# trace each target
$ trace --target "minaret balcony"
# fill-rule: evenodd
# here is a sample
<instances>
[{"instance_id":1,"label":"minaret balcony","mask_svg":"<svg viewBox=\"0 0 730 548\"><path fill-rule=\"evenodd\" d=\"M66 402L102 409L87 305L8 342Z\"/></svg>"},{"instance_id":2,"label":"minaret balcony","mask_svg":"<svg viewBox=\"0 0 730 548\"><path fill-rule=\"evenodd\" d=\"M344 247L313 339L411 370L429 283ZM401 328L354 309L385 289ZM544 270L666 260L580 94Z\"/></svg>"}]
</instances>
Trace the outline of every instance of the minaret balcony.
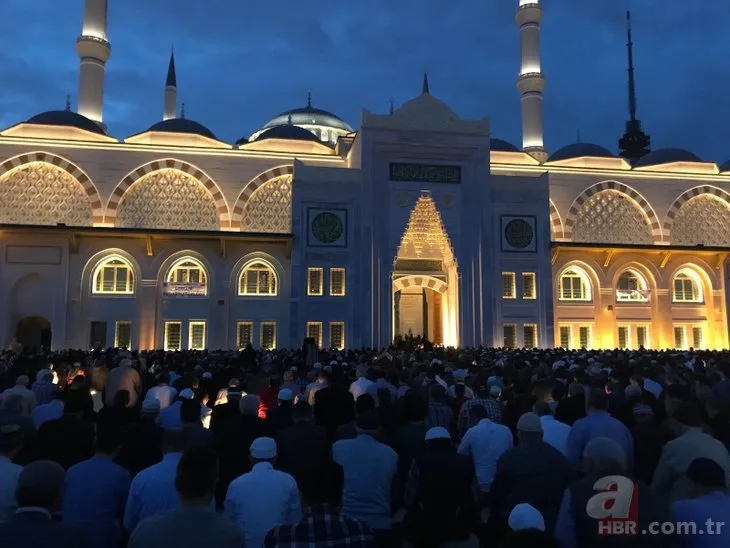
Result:
<instances>
[{"instance_id":1,"label":"minaret balcony","mask_svg":"<svg viewBox=\"0 0 730 548\"><path fill-rule=\"evenodd\" d=\"M105 63L109 59L111 52L111 44L106 40L99 37L87 35L82 35L77 38L76 45L76 49L79 57L89 57L98 59Z\"/></svg>"},{"instance_id":2,"label":"minaret balcony","mask_svg":"<svg viewBox=\"0 0 730 548\"><path fill-rule=\"evenodd\" d=\"M542 8L538 2L532 2L520 5L516 14L516 20L519 26L528 23L539 23L542 17Z\"/></svg>"},{"instance_id":3,"label":"minaret balcony","mask_svg":"<svg viewBox=\"0 0 730 548\"><path fill-rule=\"evenodd\" d=\"M529 92L540 93L544 90L545 84L545 78L541 72L529 72L519 75L517 82L517 87L520 94L531 93Z\"/></svg>"}]
</instances>

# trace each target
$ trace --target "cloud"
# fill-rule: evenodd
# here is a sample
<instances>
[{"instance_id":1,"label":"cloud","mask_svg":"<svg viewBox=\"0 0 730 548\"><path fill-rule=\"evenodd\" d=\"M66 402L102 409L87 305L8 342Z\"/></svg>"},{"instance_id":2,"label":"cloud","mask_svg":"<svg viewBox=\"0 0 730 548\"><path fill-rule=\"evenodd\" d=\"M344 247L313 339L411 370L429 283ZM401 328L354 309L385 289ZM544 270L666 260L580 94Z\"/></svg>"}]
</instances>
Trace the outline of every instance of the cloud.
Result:
<instances>
[{"instance_id":1,"label":"cloud","mask_svg":"<svg viewBox=\"0 0 730 548\"><path fill-rule=\"evenodd\" d=\"M399 105L419 92L422 73L428 69L433 93L465 118L491 117L495 136L520 143L520 104L515 85L519 62L519 34L514 18L517 0L370 0L366 2L273 0L244 2L231 0L127 0L109 3L109 34L113 48L107 71L105 114L112 133L122 136L142 130L161 118L163 87L170 47L175 44L180 100L185 102L190 116L210 127L220 138L234 140L251 133L277 114L305 104L307 90L312 89L315 105L332 111L357 126L362 108L385 112L392 96ZM683 146L706 158L722 161L730 157L726 144L730 126L730 109L725 108L725 91L730 85L730 70L726 70L725 53L730 50L730 14L726 0L703 0L701 10L696 3L661 0L617 0L613 1L545 0L541 37L543 68L548 81L544 101L546 142L551 151L575 140L578 128L584 138L615 150L627 116L626 91L625 8L632 7L640 117L655 146ZM81 27L82 0L3 0L2 41L14 47L0 54L0 123L5 126L44 110L62 107L66 93L76 94L78 63L73 43Z\"/></svg>"}]
</instances>

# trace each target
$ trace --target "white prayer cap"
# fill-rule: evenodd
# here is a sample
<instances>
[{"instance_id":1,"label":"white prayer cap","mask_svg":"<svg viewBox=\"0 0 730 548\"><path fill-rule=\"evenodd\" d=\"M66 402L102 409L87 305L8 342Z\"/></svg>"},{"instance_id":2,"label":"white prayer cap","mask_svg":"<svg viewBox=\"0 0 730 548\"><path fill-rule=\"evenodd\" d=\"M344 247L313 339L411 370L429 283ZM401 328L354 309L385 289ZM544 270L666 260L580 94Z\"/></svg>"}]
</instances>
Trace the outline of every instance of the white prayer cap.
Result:
<instances>
[{"instance_id":1,"label":"white prayer cap","mask_svg":"<svg viewBox=\"0 0 730 548\"><path fill-rule=\"evenodd\" d=\"M192 389L188 388L186 388L180 392L179 397L185 399L192 399L196 396L195 395Z\"/></svg>"},{"instance_id":2,"label":"white prayer cap","mask_svg":"<svg viewBox=\"0 0 730 548\"><path fill-rule=\"evenodd\" d=\"M531 529L536 529L541 531L545 531L545 523L542 514L534 507L526 503L520 503L513 508L508 519L508 525L513 531L517 531Z\"/></svg>"},{"instance_id":3,"label":"white prayer cap","mask_svg":"<svg viewBox=\"0 0 730 548\"><path fill-rule=\"evenodd\" d=\"M279 391L278 396L278 400L281 401L292 401L293 399L293 393L291 390L287 389L283 389Z\"/></svg>"},{"instance_id":4,"label":"white prayer cap","mask_svg":"<svg viewBox=\"0 0 730 548\"><path fill-rule=\"evenodd\" d=\"M462 369L458 369L452 373L455 379L464 379L468 376L468 372L466 370Z\"/></svg>"},{"instance_id":5,"label":"white prayer cap","mask_svg":"<svg viewBox=\"0 0 730 548\"><path fill-rule=\"evenodd\" d=\"M495 398L499 396L501 392L501 388L497 385L492 385L489 390L490 396L495 397Z\"/></svg>"},{"instance_id":6,"label":"white prayer cap","mask_svg":"<svg viewBox=\"0 0 730 548\"><path fill-rule=\"evenodd\" d=\"M203 379L209 380L213 378L213 376L211 372L204 372L202 376Z\"/></svg>"},{"instance_id":7,"label":"white prayer cap","mask_svg":"<svg viewBox=\"0 0 730 548\"><path fill-rule=\"evenodd\" d=\"M558 360L553 363L552 368L553 370L557 370L557 369L566 365L566 362L563 360Z\"/></svg>"},{"instance_id":8,"label":"white prayer cap","mask_svg":"<svg viewBox=\"0 0 730 548\"><path fill-rule=\"evenodd\" d=\"M317 362L313 365L313 369L318 370L322 368L322 364L318 362Z\"/></svg>"},{"instance_id":9,"label":"white prayer cap","mask_svg":"<svg viewBox=\"0 0 730 548\"><path fill-rule=\"evenodd\" d=\"M448 431L443 427L433 427L428 429L425 435L425 441L429 441L439 439L451 439Z\"/></svg>"},{"instance_id":10,"label":"white prayer cap","mask_svg":"<svg viewBox=\"0 0 730 548\"><path fill-rule=\"evenodd\" d=\"M331 366L337 366L338 364L337 360L331 360L329 364Z\"/></svg>"},{"instance_id":11,"label":"white prayer cap","mask_svg":"<svg viewBox=\"0 0 730 548\"><path fill-rule=\"evenodd\" d=\"M142 414L150 415L159 413L160 409L160 403L158 399L148 397L143 401L142 406Z\"/></svg>"},{"instance_id":12,"label":"white prayer cap","mask_svg":"<svg viewBox=\"0 0 730 548\"><path fill-rule=\"evenodd\" d=\"M517 426L517 430L521 432L532 433L543 432L542 424L539 417L534 413L529 412L525 413L519 418Z\"/></svg>"},{"instance_id":13,"label":"white prayer cap","mask_svg":"<svg viewBox=\"0 0 730 548\"><path fill-rule=\"evenodd\" d=\"M255 459L265 460L274 458L277 454L277 446L275 440L269 437L259 437L254 440L250 448L250 456Z\"/></svg>"},{"instance_id":14,"label":"white prayer cap","mask_svg":"<svg viewBox=\"0 0 730 548\"><path fill-rule=\"evenodd\" d=\"M430 362L431 367L432 366L437 365L441 365L442 363L441 361L435 358Z\"/></svg>"}]
</instances>

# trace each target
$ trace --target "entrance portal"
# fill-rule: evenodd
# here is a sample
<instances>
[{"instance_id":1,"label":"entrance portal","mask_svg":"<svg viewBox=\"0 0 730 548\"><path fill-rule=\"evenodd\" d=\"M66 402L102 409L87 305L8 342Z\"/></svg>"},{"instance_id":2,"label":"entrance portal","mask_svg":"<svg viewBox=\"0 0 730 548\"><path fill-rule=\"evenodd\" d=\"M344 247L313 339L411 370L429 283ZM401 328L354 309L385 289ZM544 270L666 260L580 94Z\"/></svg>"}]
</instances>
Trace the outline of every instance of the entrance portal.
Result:
<instances>
[{"instance_id":1,"label":"entrance portal","mask_svg":"<svg viewBox=\"0 0 730 548\"><path fill-rule=\"evenodd\" d=\"M52 337L51 324L46 318L39 316L29 316L23 318L18 322L16 330L16 339L21 346L26 349L42 349L40 348L50 349Z\"/></svg>"},{"instance_id":2,"label":"entrance portal","mask_svg":"<svg viewBox=\"0 0 730 548\"><path fill-rule=\"evenodd\" d=\"M442 294L435 291L420 287L413 287L396 291L394 295L395 335L405 337L422 337L437 345L443 345Z\"/></svg>"}]
</instances>

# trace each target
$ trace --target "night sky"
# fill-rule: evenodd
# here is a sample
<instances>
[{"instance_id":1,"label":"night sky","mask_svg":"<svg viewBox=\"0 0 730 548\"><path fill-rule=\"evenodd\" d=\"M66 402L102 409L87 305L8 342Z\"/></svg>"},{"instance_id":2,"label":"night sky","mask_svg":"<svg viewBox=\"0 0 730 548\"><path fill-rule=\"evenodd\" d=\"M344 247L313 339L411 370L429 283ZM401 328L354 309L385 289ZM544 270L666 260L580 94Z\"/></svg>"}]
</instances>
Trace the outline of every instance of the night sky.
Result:
<instances>
[{"instance_id":1,"label":"night sky","mask_svg":"<svg viewBox=\"0 0 730 548\"><path fill-rule=\"evenodd\" d=\"M465 118L491 117L493 136L520 144L520 113L515 81L519 65L519 34L514 19L516 0L110 0L109 27L112 56L107 66L104 117L111 133L120 138L142 130L161 119L164 80L171 46L175 45L179 102L186 102L188 117L207 125L219 138L230 142L249 135L278 113L306 105L307 90L312 89L313 105L333 112L357 128L362 108L387 113L390 97L398 106L420 92L423 70L428 70L432 93ZM638 112L655 148L673 146L689 149L705 159L721 162L730 159L730 0L541 0L545 11L542 26L542 69L546 76L545 115L546 147L552 151L581 137L615 151L627 117L625 9L632 8L638 93ZM44 110L63 109L67 93L76 98L79 61L73 44L81 28L83 0L0 0L0 127L7 127Z\"/></svg>"}]
</instances>

